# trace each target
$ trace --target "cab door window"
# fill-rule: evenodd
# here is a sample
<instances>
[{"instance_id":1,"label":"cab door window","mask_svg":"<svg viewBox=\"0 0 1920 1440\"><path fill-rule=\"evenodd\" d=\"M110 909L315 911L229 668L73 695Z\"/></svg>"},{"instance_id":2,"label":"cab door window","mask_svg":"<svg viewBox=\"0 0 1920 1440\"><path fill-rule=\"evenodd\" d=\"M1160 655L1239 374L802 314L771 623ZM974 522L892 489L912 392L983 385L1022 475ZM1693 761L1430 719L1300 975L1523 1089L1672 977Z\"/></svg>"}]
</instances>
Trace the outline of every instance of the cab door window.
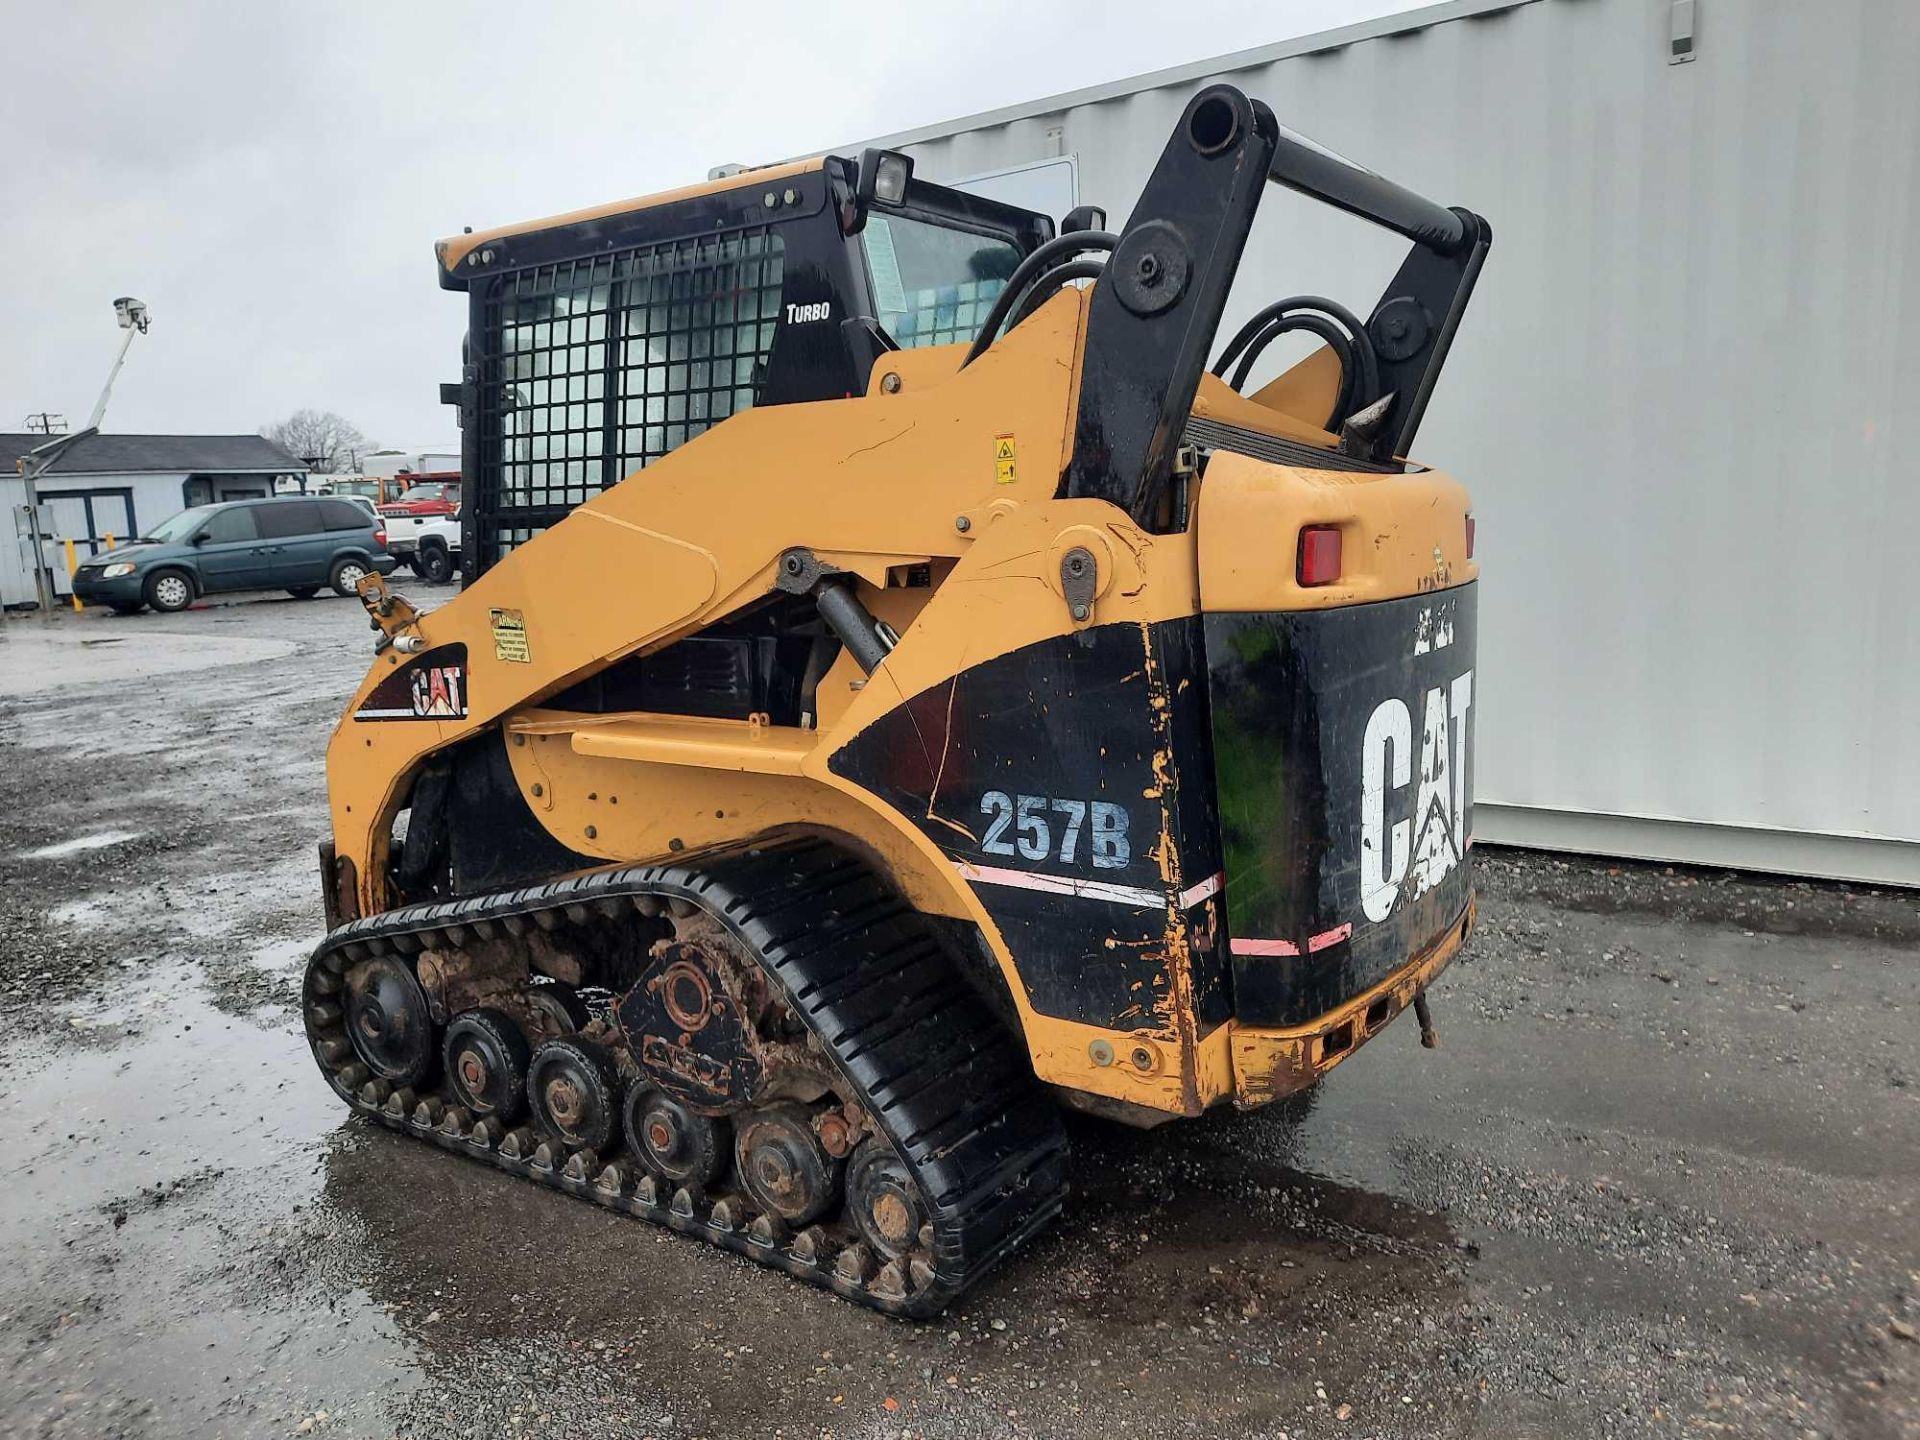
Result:
<instances>
[{"instance_id":1,"label":"cab door window","mask_svg":"<svg viewBox=\"0 0 1920 1440\"><path fill-rule=\"evenodd\" d=\"M259 536L252 509L247 506L217 511L208 521L204 530L207 544L223 544L257 540Z\"/></svg>"}]
</instances>

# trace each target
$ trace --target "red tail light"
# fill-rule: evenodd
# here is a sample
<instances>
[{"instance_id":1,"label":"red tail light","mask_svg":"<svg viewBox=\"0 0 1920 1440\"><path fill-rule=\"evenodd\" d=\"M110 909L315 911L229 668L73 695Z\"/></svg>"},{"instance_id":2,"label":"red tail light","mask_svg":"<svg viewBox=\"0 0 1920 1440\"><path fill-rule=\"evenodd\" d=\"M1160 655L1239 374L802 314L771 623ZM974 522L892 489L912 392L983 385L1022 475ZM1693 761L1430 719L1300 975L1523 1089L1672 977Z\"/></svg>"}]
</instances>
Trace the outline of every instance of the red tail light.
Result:
<instances>
[{"instance_id":1,"label":"red tail light","mask_svg":"<svg viewBox=\"0 0 1920 1440\"><path fill-rule=\"evenodd\" d=\"M1476 525L1474 515L1468 514L1465 520L1465 532L1466 558L1473 559L1475 551Z\"/></svg>"},{"instance_id":2,"label":"red tail light","mask_svg":"<svg viewBox=\"0 0 1920 1440\"><path fill-rule=\"evenodd\" d=\"M387 532L383 529L377 529L374 534L374 543L378 546L384 547L387 542Z\"/></svg>"},{"instance_id":3,"label":"red tail light","mask_svg":"<svg viewBox=\"0 0 1920 1440\"><path fill-rule=\"evenodd\" d=\"M1302 587L1323 586L1339 581L1342 568L1342 534L1338 526L1307 526L1300 531L1297 567L1297 581Z\"/></svg>"}]
</instances>

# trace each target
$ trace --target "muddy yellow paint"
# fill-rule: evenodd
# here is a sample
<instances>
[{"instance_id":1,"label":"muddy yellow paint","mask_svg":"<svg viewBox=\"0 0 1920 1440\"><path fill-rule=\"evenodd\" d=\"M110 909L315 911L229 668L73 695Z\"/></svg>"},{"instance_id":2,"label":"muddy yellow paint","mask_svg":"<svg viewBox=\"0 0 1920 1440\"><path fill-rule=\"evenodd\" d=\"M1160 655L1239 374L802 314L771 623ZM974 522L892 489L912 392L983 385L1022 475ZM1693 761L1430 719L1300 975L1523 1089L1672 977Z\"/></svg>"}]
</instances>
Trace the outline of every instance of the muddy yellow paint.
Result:
<instances>
[{"instance_id":1,"label":"muddy yellow paint","mask_svg":"<svg viewBox=\"0 0 1920 1440\"><path fill-rule=\"evenodd\" d=\"M460 720L339 723L328 747L330 798L337 853L352 862L362 914L386 909L387 834L419 764L453 742L501 731L515 782L536 820L569 848L613 863L652 860L794 828L828 834L883 868L918 908L978 925L1005 978L1038 1076L1059 1085L1179 1114L1277 1094L1280 1060L1300 1038L1221 1027L1199 1034L1185 969L1186 917L1170 915L1167 999L1124 1033L1040 1015L1031 1005L1016 959L973 888L918 825L828 768L828 757L889 711L974 665L1074 630L1058 574L1067 548L1086 548L1099 565L1092 623L1139 627L1208 610L1352 603L1419 588L1439 545L1457 584L1473 566L1448 548L1466 495L1436 475L1355 476L1283 467L1217 452L1195 490L1195 523L1185 534L1148 534L1106 501L1055 498L1072 437L1087 295L1067 288L963 370L960 345L882 355L862 396L745 411L591 500L508 556L444 606L401 622L426 648L458 642L467 646L469 714ZM549 699L620 658L664 647L774 593L781 554L798 545L853 577L859 596L901 639L870 676L843 654L819 684L812 728L658 715L581 715L552 709ZM1288 592L1298 525L1328 520L1355 527L1348 553L1367 557L1335 595ZM1208 381L1198 408L1244 427L1325 443L1318 429ZM356 706L403 657L380 655L354 698ZM1182 875L1163 835L1162 877L1176 889L1207 877ZM784 173L769 170L726 182L763 185ZM923 566L932 583L907 586L901 577ZM1137 1044L1152 1057L1144 1071L1129 1060Z\"/></svg>"}]
</instances>

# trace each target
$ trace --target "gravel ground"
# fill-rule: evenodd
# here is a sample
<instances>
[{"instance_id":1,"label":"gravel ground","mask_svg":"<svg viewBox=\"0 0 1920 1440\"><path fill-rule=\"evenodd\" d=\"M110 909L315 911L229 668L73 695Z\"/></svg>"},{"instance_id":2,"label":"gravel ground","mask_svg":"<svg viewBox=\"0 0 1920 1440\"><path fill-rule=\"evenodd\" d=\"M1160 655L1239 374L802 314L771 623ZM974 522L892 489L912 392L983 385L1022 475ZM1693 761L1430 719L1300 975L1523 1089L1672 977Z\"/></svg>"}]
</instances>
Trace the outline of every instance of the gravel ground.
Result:
<instances>
[{"instance_id":1,"label":"gravel ground","mask_svg":"<svg viewBox=\"0 0 1920 1440\"><path fill-rule=\"evenodd\" d=\"M347 601L255 599L169 617L86 615L0 622L0 1144L12 1161L0 1197L0 1434L27 1436L395 1435L912 1436L1246 1435L1267 1437L1912 1436L1920 1432L1919 1044L1920 922L1913 895L1481 850L1482 929L1434 995L1442 1048L1423 1053L1409 1024L1369 1046L1307 1102L1138 1133L1078 1122L1069 1219L933 1325L893 1323L724 1255L347 1118L306 1056L293 1007L300 967L320 928L314 848L325 832L322 757L327 731L371 653L364 621Z\"/></svg>"}]
</instances>

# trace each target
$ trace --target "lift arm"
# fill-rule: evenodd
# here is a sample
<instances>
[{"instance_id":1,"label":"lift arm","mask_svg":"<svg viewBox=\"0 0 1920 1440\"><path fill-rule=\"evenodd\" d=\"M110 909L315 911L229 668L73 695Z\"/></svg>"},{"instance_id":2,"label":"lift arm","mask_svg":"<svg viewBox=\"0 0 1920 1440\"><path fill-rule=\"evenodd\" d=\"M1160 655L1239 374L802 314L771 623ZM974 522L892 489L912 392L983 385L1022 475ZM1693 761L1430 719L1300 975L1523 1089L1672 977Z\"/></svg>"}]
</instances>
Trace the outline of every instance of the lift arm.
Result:
<instances>
[{"instance_id":1,"label":"lift arm","mask_svg":"<svg viewBox=\"0 0 1920 1440\"><path fill-rule=\"evenodd\" d=\"M1381 389L1392 401L1369 446L1376 460L1406 454L1492 240L1486 221L1468 211L1443 207L1282 129L1268 107L1223 84L1194 96L1164 150L1091 299L1073 451L1061 484L1063 496L1108 499L1152 529L1161 517L1175 457L1266 181L1294 190L1405 236L1414 245L1367 321L1381 360Z\"/></svg>"}]
</instances>

